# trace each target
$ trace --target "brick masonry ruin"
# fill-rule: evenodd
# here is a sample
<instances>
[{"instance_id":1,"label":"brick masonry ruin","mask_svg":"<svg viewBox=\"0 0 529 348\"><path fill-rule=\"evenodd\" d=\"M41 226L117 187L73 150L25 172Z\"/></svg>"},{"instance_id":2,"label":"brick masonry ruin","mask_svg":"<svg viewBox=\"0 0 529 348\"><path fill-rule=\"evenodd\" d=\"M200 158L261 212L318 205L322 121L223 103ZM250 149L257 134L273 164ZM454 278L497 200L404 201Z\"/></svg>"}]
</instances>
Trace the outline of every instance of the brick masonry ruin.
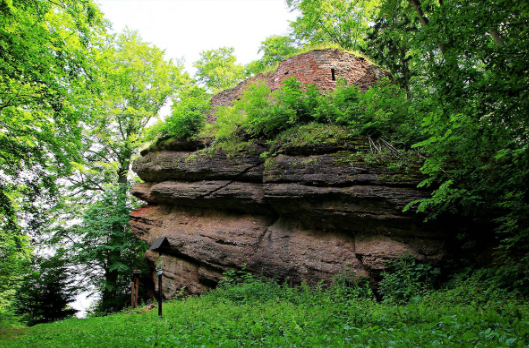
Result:
<instances>
[{"instance_id":1,"label":"brick masonry ruin","mask_svg":"<svg viewBox=\"0 0 529 348\"><path fill-rule=\"evenodd\" d=\"M211 113L208 118L208 122L213 122L216 118L214 115L217 107L222 106L231 106L233 100L237 99L246 85L250 82L260 79L265 81L270 89L275 90L280 88L282 81L290 77L295 76L303 85L312 84L322 91L334 91L338 78L343 78L349 85L354 84L364 91L376 84L376 82L385 77L392 78L389 73L368 62L363 58L354 55L338 49L325 49L312 51L292 57L281 62L278 67L271 75L267 76L260 74L250 79L244 81L234 88L226 90L212 97L211 103L212 109Z\"/></svg>"}]
</instances>

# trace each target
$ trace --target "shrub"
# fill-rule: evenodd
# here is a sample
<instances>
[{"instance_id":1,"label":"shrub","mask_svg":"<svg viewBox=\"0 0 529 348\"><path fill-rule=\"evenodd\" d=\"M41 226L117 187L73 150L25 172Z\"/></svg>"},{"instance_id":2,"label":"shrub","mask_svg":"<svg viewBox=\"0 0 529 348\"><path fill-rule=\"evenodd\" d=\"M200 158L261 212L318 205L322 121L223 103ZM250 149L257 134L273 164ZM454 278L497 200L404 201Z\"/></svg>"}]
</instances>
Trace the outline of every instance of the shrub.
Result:
<instances>
[{"instance_id":1,"label":"shrub","mask_svg":"<svg viewBox=\"0 0 529 348\"><path fill-rule=\"evenodd\" d=\"M248 132L252 133L252 126L256 131L258 133L262 132L257 130L261 125L264 127L273 127L267 123L271 124L270 111L270 106L274 104L273 100L274 96L271 91L261 79L256 81L249 83L243 91L240 99L234 102L232 107L220 107L217 111L217 115L218 131L216 137L217 141L222 141L232 139L239 136L242 131Z\"/></svg>"},{"instance_id":2,"label":"shrub","mask_svg":"<svg viewBox=\"0 0 529 348\"><path fill-rule=\"evenodd\" d=\"M499 305L509 302L515 302L523 297L519 292L506 289L501 282L495 275L493 269L475 269L467 268L453 275L449 281L445 283L443 289L428 294L428 302L435 304L452 305L470 305L481 308L493 307Z\"/></svg>"},{"instance_id":3,"label":"shrub","mask_svg":"<svg viewBox=\"0 0 529 348\"><path fill-rule=\"evenodd\" d=\"M393 261L387 263L387 267L382 275L382 279L379 283L379 288L385 302L394 303L405 303L413 299L417 299L426 294L427 290L433 288L436 277L440 274L440 270L428 264L418 262L412 255L408 254Z\"/></svg>"},{"instance_id":4,"label":"shrub","mask_svg":"<svg viewBox=\"0 0 529 348\"><path fill-rule=\"evenodd\" d=\"M73 284L75 282L69 279L70 273L67 261L59 257L36 257L29 269L30 271L22 281L22 285L17 294L17 299L18 305L17 312L24 318L28 325L34 325L40 323L51 322L73 316L78 311L67 305L74 301L79 292L79 288Z\"/></svg>"},{"instance_id":5,"label":"shrub","mask_svg":"<svg viewBox=\"0 0 529 348\"><path fill-rule=\"evenodd\" d=\"M181 91L178 100L174 101L171 115L166 118L165 121L159 122L150 128L147 132L147 140L153 140L159 137L167 137L190 138L197 135L204 126L210 107L210 96L204 89L195 85L192 85Z\"/></svg>"},{"instance_id":6,"label":"shrub","mask_svg":"<svg viewBox=\"0 0 529 348\"><path fill-rule=\"evenodd\" d=\"M372 286L370 278L366 276L361 276L353 272L348 271L345 275L343 275L336 277L330 290L348 299L360 298L364 298L373 299L374 295L372 290Z\"/></svg>"},{"instance_id":7,"label":"shrub","mask_svg":"<svg viewBox=\"0 0 529 348\"><path fill-rule=\"evenodd\" d=\"M355 85L348 86L345 80L339 79L335 90L332 94L320 92L314 85L302 85L294 76L283 81L281 90L271 91L264 80L259 79L249 82L243 90L239 99L234 101L232 107L219 107L216 112L217 122L214 128L217 147L220 144L264 140L272 140L280 134L295 127L311 124L346 127L352 135L365 135L373 137L384 136L388 138L396 137L400 143L410 143L421 139L420 129L408 114L406 94L386 78L364 93ZM180 92L180 98L174 105L172 114L163 122L154 125L148 133L147 140L153 140L159 137L171 137L188 138L196 136L204 130L206 115L209 111L209 96L203 88L193 85Z\"/></svg>"},{"instance_id":8,"label":"shrub","mask_svg":"<svg viewBox=\"0 0 529 348\"><path fill-rule=\"evenodd\" d=\"M420 128L416 126L412 116L408 112L408 101L406 97L405 91L399 88L388 79L384 78L373 87L363 93L354 85L346 86L343 80L339 83L333 94L333 103L336 109L336 122L347 126L357 134L362 134L374 137L396 135L402 140L411 141L415 141L420 138Z\"/></svg>"},{"instance_id":9,"label":"shrub","mask_svg":"<svg viewBox=\"0 0 529 348\"><path fill-rule=\"evenodd\" d=\"M209 295L214 297L221 301L226 301L226 300L237 303L243 303L264 302L272 299L278 296L281 292L281 288L276 282L258 277L249 272L244 268L241 270L229 270L223 273L223 277L220 281L216 290L209 293Z\"/></svg>"},{"instance_id":10,"label":"shrub","mask_svg":"<svg viewBox=\"0 0 529 348\"><path fill-rule=\"evenodd\" d=\"M220 126L217 138L221 140L237 136L245 138L271 140L279 134L292 128L311 123L344 125L353 133L377 137L383 135L390 137L393 134L398 134L400 140L414 140L420 136L419 131L416 126L410 126L413 122L407 114L407 109L405 93L387 79L379 82L376 86L363 93L354 85L348 86L344 80L338 81L337 86L332 95L323 93L311 85L303 86L293 77L283 81L283 85L281 89L272 92L263 80L259 80L249 83L243 91L240 99L234 102L233 106L221 108L217 113Z\"/></svg>"},{"instance_id":11,"label":"shrub","mask_svg":"<svg viewBox=\"0 0 529 348\"><path fill-rule=\"evenodd\" d=\"M180 102L174 103L172 113L166 120L166 130L169 136L186 137L190 137L196 135L201 129L205 123L206 116L210 108L210 95L202 88L194 85L189 87L180 94Z\"/></svg>"}]
</instances>

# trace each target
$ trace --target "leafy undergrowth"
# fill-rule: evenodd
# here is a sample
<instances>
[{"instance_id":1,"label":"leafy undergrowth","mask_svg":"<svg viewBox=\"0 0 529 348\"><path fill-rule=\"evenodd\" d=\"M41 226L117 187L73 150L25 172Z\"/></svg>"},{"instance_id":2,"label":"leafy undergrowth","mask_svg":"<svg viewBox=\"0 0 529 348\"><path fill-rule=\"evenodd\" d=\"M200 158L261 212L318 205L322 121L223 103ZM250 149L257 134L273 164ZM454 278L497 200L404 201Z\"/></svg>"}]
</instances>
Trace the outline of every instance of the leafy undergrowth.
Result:
<instances>
[{"instance_id":1,"label":"leafy undergrowth","mask_svg":"<svg viewBox=\"0 0 529 348\"><path fill-rule=\"evenodd\" d=\"M327 289L306 287L291 288L250 278L241 283L231 282L201 297L189 297L164 304L164 318L158 318L156 309L149 311L145 309L103 317L84 319L70 319L50 324L42 324L23 330L6 330L0 333L0 346L5 347L248 347L256 346L273 347L436 347L440 346L461 347L527 347L529 343L529 308L526 304L492 295L486 299L476 300L472 292L456 289L440 291L418 298L407 304L376 303L364 289L350 290L341 285Z\"/></svg>"}]
</instances>

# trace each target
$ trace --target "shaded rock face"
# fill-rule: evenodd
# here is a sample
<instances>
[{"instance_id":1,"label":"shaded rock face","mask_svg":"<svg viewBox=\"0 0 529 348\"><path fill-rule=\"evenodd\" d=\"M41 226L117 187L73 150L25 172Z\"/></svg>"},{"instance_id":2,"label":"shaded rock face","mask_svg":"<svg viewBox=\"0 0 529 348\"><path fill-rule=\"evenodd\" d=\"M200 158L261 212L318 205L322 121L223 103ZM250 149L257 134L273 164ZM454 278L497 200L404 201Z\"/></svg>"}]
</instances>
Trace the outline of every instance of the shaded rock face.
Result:
<instances>
[{"instance_id":1,"label":"shaded rock face","mask_svg":"<svg viewBox=\"0 0 529 348\"><path fill-rule=\"evenodd\" d=\"M319 145L304 145L294 141L274 150L280 155L264 160L260 155L270 149L257 145L235 154L211 153L206 149L208 145L196 140L187 142L167 141L158 144L135 161L133 169L145 183L134 185L132 194L148 203L131 214L130 225L134 234L151 245L156 238L167 237L171 246L164 255L164 295L171 299L184 285L187 293L197 294L216 286L224 271L243 269L282 281L315 283L323 281L330 284L336 276L345 275L369 276L375 280L385 266L385 261L410 253L419 259L435 262L441 260L445 252L445 233L450 227L423 223L423 216L402 212L403 207L414 200L428 196L429 192L415 188L422 179L416 168L390 169L388 165L366 160L371 157L367 139L358 138L335 142L330 140ZM361 59L339 50L312 51L282 62L277 71L266 79L271 88L278 88L284 78L294 75L304 83L312 83L326 91L334 89L333 73L365 89L374 85L386 73ZM244 87L245 82L235 89L226 91L213 98L212 106L230 105ZM146 257L154 265L157 254L148 251Z\"/></svg>"},{"instance_id":2,"label":"shaded rock face","mask_svg":"<svg viewBox=\"0 0 529 348\"><path fill-rule=\"evenodd\" d=\"M361 276L377 277L387 260L409 253L422 260L439 261L444 255L446 226L425 224L421 217L413 213L402 213L402 208L411 201L427 196L428 192L415 188L421 177L401 170L392 170L382 165L364 162L359 154L366 151L366 144L357 141L344 148L328 147L329 153L308 154L311 149L301 149L304 155L280 155L267 160L262 159L258 150L228 156L221 152L212 155L200 150L188 151L187 145L174 143L172 148L146 154L135 162L134 170L145 182L134 186L132 193L149 204L131 213L130 224L135 235L150 244L159 237L167 237L171 245L164 258L165 296L171 298L184 285L188 293L200 293L216 285L224 271L243 268L265 276L296 283L304 281L313 284L323 280L329 284L335 276L354 273ZM147 258L154 264L157 254L147 252ZM295 153L301 150L285 148L283 153Z\"/></svg>"}]
</instances>

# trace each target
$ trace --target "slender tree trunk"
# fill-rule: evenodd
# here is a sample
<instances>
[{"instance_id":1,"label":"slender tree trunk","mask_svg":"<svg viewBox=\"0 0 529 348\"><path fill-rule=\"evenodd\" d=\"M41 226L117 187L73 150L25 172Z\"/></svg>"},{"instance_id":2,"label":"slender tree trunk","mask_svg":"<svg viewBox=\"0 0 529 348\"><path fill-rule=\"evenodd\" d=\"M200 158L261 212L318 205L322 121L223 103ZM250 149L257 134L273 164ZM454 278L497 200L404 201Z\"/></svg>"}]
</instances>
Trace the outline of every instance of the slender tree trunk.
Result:
<instances>
[{"instance_id":1,"label":"slender tree trunk","mask_svg":"<svg viewBox=\"0 0 529 348\"><path fill-rule=\"evenodd\" d=\"M129 170L130 160L125 160L120 167L118 171L118 181L117 183L121 185L126 185L128 181L128 174Z\"/></svg>"},{"instance_id":2,"label":"slender tree trunk","mask_svg":"<svg viewBox=\"0 0 529 348\"><path fill-rule=\"evenodd\" d=\"M504 46L504 43L499 32L495 29L490 29L489 33L492 37L493 38L495 43L500 47Z\"/></svg>"},{"instance_id":3,"label":"slender tree trunk","mask_svg":"<svg viewBox=\"0 0 529 348\"><path fill-rule=\"evenodd\" d=\"M402 45L399 49L400 57L399 57L402 63L402 72L404 80L404 85L406 92L407 97L410 98L411 96L410 85L411 73L409 69L408 59L406 58L406 54L407 50L406 45Z\"/></svg>"},{"instance_id":4,"label":"slender tree trunk","mask_svg":"<svg viewBox=\"0 0 529 348\"><path fill-rule=\"evenodd\" d=\"M113 311L117 309L115 301L116 301L116 291L119 274L117 270L112 270L105 269L105 279L106 285L111 286L111 290L105 287L102 293L102 301L104 308L107 308Z\"/></svg>"},{"instance_id":5,"label":"slender tree trunk","mask_svg":"<svg viewBox=\"0 0 529 348\"><path fill-rule=\"evenodd\" d=\"M419 0L408 0L412 5L415 9L416 11L420 21L423 26L426 27L429 25L429 19L425 16L421 6L421 4ZM437 41L437 43L442 53L445 55L447 50L446 45Z\"/></svg>"},{"instance_id":6,"label":"slender tree trunk","mask_svg":"<svg viewBox=\"0 0 529 348\"><path fill-rule=\"evenodd\" d=\"M426 17L425 16L422 10L421 4L419 0L409 0L409 1L415 9L418 15L420 21L423 26L428 26L429 22L429 19Z\"/></svg>"},{"instance_id":7,"label":"slender tree trunk","mask_svg":"<svg viewBox=\"0 0 529 348\"><path fill-rule=\"evenodd\" d=\"M132 153L130 150L126 150L121 157L120 161L120 165L118 171L118 184L122 185L126 185L128 182L128 176L130 164L131 163Z\"/></svg>"}]
</instances>

